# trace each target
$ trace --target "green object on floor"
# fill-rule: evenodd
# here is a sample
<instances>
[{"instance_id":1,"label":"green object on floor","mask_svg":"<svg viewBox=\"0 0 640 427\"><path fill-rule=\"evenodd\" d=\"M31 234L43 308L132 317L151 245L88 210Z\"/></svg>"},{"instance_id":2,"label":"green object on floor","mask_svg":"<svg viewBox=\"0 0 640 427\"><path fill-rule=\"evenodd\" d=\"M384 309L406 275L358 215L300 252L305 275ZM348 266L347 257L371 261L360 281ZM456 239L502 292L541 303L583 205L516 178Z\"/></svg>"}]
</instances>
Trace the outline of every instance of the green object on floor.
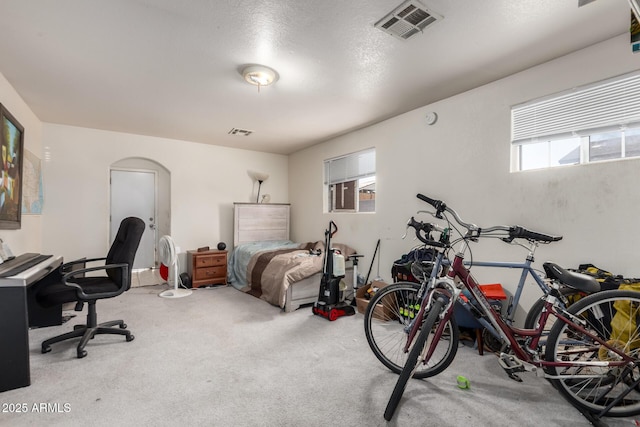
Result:
<instances>
[{"instance_id":1,"label":"green object on floor","mask_svg":"<svg viewBox=\"0 0 640 427\"><path fill-rule=\"evenodd\" d=\"M461 375L457 376L457 384L460 389L468 389L470 388L470 384L469 380L465 377Z\"/></svg>"}]
</instances>

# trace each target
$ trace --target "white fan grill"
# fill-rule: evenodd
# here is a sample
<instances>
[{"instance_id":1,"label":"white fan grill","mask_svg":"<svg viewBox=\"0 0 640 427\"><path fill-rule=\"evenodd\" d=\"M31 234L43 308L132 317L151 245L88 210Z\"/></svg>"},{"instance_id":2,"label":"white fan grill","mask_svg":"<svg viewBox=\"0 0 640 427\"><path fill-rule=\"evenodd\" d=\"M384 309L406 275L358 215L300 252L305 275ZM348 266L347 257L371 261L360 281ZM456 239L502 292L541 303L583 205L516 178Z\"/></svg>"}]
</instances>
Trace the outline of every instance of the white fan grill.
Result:
<instances>
[{"instance_id":1,"label":"white fan grill","mask_svg":"<svg viewBox=\"0 0 640 427\"><path fill-rule=\"evenodd\" d=\"M171 236L165 235L159 240L159 248L160 262L168 267L168 272L167 281L169 284L169 279L171 277L174 285L173 289L166 290L160 293L159 296L167 298L179 298L191 295L192 290L188 289L179 288L179 283L178 272L179 268L178 259L175 247L175 244Z\"/></svg>"}]
</instances>

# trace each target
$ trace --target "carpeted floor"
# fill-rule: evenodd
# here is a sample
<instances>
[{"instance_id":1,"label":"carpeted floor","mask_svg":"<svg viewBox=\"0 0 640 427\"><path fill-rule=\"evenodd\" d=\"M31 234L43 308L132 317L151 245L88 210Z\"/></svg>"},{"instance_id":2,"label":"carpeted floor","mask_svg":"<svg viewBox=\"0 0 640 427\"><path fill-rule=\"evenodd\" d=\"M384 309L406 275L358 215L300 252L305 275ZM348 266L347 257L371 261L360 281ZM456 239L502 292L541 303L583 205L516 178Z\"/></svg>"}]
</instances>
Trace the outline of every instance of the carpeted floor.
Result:
<instances>
[{"instance_id":1,"label":"carpeted floor","mask_svg":"<svg viewBox=\"0 0 640 427\"><path fill-rule=\"evenodd\" d=\"M83 322L85 313L80 313L62 326L30 330L32 386L0 393L0 425L7 426L241 426L512 426L586 426L591 424L558 394L548 382L531 374L523 375L524 383L517 383L507 378L492 354L481 356L471 347L461 347L453 365L443 373L429 380L411 380L394 419L388 423L381 417L397 377L381 365L370 351L365 338L360 314L330 322L312 314L309 307L288 313L229 287L201 289L183 299L165 299L157 296L164 286L146 286L132 289L121 297L98 302L99 321L123 318L135 336L135 341L125 342L123 337L98 336L87 345L88 357L76 359L74 342L55 344L49 354L41 354L39 345L42 340L71 329L74 324ZM637 426L633 419L607 419L609 426ZM463 390L456 386L456 375L463 375L470 380L471 389Z\"/></svg>"}]
</instances>

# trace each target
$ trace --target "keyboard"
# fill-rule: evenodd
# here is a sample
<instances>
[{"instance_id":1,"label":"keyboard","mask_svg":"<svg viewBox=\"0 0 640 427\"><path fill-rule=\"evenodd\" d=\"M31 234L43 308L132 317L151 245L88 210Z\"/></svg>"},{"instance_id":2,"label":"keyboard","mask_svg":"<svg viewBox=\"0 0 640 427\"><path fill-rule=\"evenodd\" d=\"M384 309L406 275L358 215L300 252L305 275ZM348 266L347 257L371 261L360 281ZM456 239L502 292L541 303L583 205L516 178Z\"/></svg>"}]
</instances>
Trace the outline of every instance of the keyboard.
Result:
<instances>
[{"instance_id":1,"label":"keyboard","mask_svg":"<svg viewBox=\"0 0 640 427\"><path fill-rule=\"evenodd\" d=\"M22 272L34 266L51 257L53 255L44 255L37 253L25 253L6 261L0 264L0 278L13 276Z\"/></svg>"}]
</instances>

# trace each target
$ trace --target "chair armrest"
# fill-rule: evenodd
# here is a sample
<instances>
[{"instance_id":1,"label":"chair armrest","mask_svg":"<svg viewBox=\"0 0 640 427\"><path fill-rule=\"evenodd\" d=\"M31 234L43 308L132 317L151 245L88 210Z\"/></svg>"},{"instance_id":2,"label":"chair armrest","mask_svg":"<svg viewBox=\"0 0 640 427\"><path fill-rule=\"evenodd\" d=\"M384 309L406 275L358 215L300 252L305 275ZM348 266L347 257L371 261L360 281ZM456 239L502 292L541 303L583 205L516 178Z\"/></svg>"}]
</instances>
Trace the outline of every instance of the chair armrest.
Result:
<instances>
[{"instance_id":1,"label":"chair armrest","mask_svg":"<svg viewBox=\"0 0 640 427\"><path fill-rule=\"evenodd\" d=\"M85 258L79 259L62 264L59 268L60 268L61 273L67 273L71 271L70 268L71 267L75 265L98 261L102 261L106 260L106 256L102 258L95 258L87 259Z\"/></svg>"},{"instance_id":2,"label":"chair armrest","mask_svg":"<svg viewBox=\"0 0 640 427\"><path fill-rule=\"evenodd\" d=\"M90 267L72 271L62 276L62 281L65 285L75 289L79 299L84 300L91 300L116 296L124 292L127 288L129 277L128 272L129 268L127 263L121 263L119 264L109 264L102 266ZM70 281L74 276L86 273L100 270L115 269L117 267L120 271L121 287L115 294L111 292L92 293L88 294L86 293L81 285Z\"/></svg>"}]
</instances>

